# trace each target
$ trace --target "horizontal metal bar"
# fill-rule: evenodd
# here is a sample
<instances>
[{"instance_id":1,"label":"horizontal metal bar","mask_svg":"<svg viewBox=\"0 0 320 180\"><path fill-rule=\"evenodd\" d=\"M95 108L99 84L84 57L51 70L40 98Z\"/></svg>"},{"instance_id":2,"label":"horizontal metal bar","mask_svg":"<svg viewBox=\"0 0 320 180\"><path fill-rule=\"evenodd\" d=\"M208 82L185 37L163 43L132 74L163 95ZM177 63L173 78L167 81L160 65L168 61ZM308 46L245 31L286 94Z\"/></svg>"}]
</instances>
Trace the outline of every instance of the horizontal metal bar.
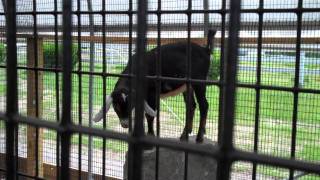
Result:
<instances>
[{"instance_id":1,"label":"horizontal metal bar","mask_svg":"<svg viewBox=\"0 0 320 180\"><path fill-rule=\"evenodd\" d=\"M217 148L208 149L207 146L203 147L201 145L197 144L171 140L165 139L160 139L155 137L145 136L140 139L132 138L130 135L107 130L91 128L77 125L71 125L66 128L73 133L79 133L91 135L100 137L113 139L127 142L136 143L143 143L152 145L159 146L182 151L186 151L192 153L201 154L209 156L216 159L220 159L222 154L217 145ZM291 168L308 172L319 174L320 170L320 165L318 164L310 163L298 160L294 160L253 153L240 151L235 150L228 154L234 161L238 160L258 163L270 165L277 166L285 168ZM31 125L37 127L41 128L45 128L54 130L58 132L63 132L66 130L62 128L56 123L42 120L38 118L27 117L16 115L13 120L18 123L22 123Z\"/></svg>"},{"instance_id":2,"label":"horizontal metal bar","mask_svg":"<svg viewBox=\"0 0 320 180\"><path fill-rule=\"evenodd\" d=\"M135 143L136 140L133 138L128 134L121 133L105 129L90 128L88 127L77 125L71 125L67 128L74 133L80 133L95 136L103 138L106 138L118 140L128 142Z\"/></svg>"},{"instance_id":3,"label":"horizontal metal bar","mask_svg":"<svg viewBox=\"0 0 320 180\"><path fill-rule=\"evenodd\" d=\"M263 23L263 29L266 30L282 30L280 31L289 30L296 30L296 20L290 21L267 21ZM163 23L161 26L163 31L186 31L187 27L187 23L179 23L171 24ZM125 24L121 25L108 25L107 32L128 32L129 28L129 24ZM96 24L95 26L91 26L88 24L82 24L81 27L82 32L88 32L92 29L98 32L102 32L103 28L103 24ZM319 30L320 27L314 25L314 21L302 21L302 30ZM241 29L258 29L258 21L250 21L246 22L241 22ZM20 26L18 22L17 28L17 32L20 33L32 32L34 26L25 25L21 25ZM52 23L52 25L38 25L38 33L45 32L51 32L54 27ZM204 31L204 23L199 23L192 24L192 31ZM215 21L217 22L212 22L208 23L208 27L213 27L216 29L221 29L221 22ZM148 26L148 31L157 31L157 24L149 23ZM62 31L62 25L57 25L58 31ZM73 31L76 32L76 27L79 27L75 24L73 24ZM137 29L137 24L133 24L132 27ZM5 27L0 27L1 32ZM224 24L228 25L228 21Z\"/></svg>"},{"instance_id":4,"label":"horizontal metal bar","mask_svg":"<svg viewBox=\"0 0 320 180\"><path fill-rule=\"evenodd\" d=\"M15 115L13 118L13 120L17 123L21 123L26 124L37 127L38 128L45 128L57 131L58 134L58 132L62 132L65 130L57 123L53 122L44 120L39 118L33 117L27 116L29 117L19 115Z\"/></svg>"},{"instance_id":5,"label":"horizontal metal bar","mask_svg":"<svg viewBox=\"0 0 320 180\"><path fill-rule=\"evenodd\" d=\"M47 121L39 118L31 117L27 117L19 115L15 115L13 120L17 123L21 123L31 125L40 128L45 128L49 129L54 130L58 133L62 133L68 130L72 132L73 133L80 133L85 134L107 138L115 139L125 141L130 141L128 140L132 138L129 135L112 131L108 130L99 129L76 125L73 124L66 127L61 126L56 122Z\"/></svg>"},{"instance_id":6,"label":"horizontal metal bar","mask_svg":"<svg viewBox=\"0 0 320 180\"><path fill-rule=\"evenodd\" d=\"M268 155L265 155L247 152L236 150L238 151L233 151L230 155L233 160L247 161L257 163L273 166L276 166L284 168L292 168L292 169L305 171L313 173L318 174L320 175L320 164L311 163L299 160L288 159L276 157Z\"/></svg>"},{"instance_id":7,"label":"horizontal metal bar","mask_svg":"<svg viewBox=\"0 0 320 180\"><path fill-rule=\"evenodd\" d=\"M133 76L134 75L125 74L107 73L102 72L98 72L82 71L74 70L73 69L72 74L90 75L102 76L119 77L123 77L132 78ZM56 68L49 68L31 67L20 66L16 68L22 70L31 70L36 71L49 72L62 73L62 69L60 68L54 69ZM0 65L0 68L6 68L6 66L2 65Z\"/></svg>"},{"instance_id":8,"label":"horizontal metal bar","mask_svg":"<svg viewBox=\"0 0 320 180\"><path fill-rule=\"evenodd\" d=\"M215 85L219 86L223 84L220 81L206 80L199 79L185 78L166 77L164 76L156 77L158 76L146 76L147 79L152 80L156 80L170 82L176 82L185 83L200 84L211 85Z\"/></svg>"},{"instance_id":9,"label":"horizontal metal bar","mask_svg":"<svg viewBox=\"0 0 320 180\"><path fill-rule=\"evenodd\" d=\"M241 9L240 13L288 13L307 12L319 12L320 8L270 8L258 9L258 6L257 8L249 9ZM201 9L197 10L191 10L185 9L183 10L150 10L146 12L149 14L185 14L192 13L190 14L209 13L229 13L228 9L225 10L221 9L211 9L205 10ZM137 14L136 10L132 11L128 10L118 11L109 11L111 10L105 11L101 10L95 11L83 11L75 10L77 11L72 11L72 14L98 14L102 15L109 14ZM36 14L43 15L51 15L62 14L62 11L39 11L35 12L31 11L24 11L22 12L18 12L15 14L20 15L32 15ZM0 13L0 15L5 15L4 13Z\"/></svg>"},{"instance_id":10,"label":"horizontal metal bar","mask_svg":"<svg viewBox=\"0 0 320 180\"><path fill-rule=\"evenodd\" d=\"M4 112L0 112L0 122L1 120L6 121L7 119L7 117L5 113Z\"/></svg>"},{"instance_id":11,"label":"horizontal metal bar","mask_svg":"<svg viewBox=\"0 0 320 180\"><path fill-rule=\"evenodd\" d=\"M26 174L21 172L17 172L17 175L23 177L31 179L42 180L43 180L45 179L38 176L34 176ZM20 179L19 177L18 179Z\"/></svg>"},{"instance_id":12,"label":"horizontal metal bar","mask_svg":"<svg viewBox=\"0 0 320 180\"><path fill-rule=\"evenodd\" d=\"M290 47L283 47L284 44L289 45L293 45L292 50L296 50L294 49L296 42L296 37L263 37L262 40L263 49L290 49ZM81 42L87 42L106 43L103 41L104 37L107 44L128 44L130 40L129 41L129 37L105 37L96 35L98 36L81 36ZM254 37L241 37L240 40L240 47L247 48L252 48L258 44L258 38ZM320 44L320 37L301 37L301 43L305 45L310 44ZM185 38L161 38L161 45L166 44L178 42L185 42L188 40ZM195 37L190 39L190 41L197 44L202 45L206 44L206 39L201 37L199 38ZM38 37L47 40L55 40L56 37L53 35L43 34L39 34ZM157 45L158 38L149 37L147 40L147 44L152 44ZM16 34L18 38L34 38L33 34L20 34ZM214 45L219 47L221 40L220 36L214 39L218 43ZM308 50L314 50L318 47L313 48L307 47L309 48L301 48ZM77 41L78 36L73 36L73 41ZM4 37L6 35L0 32L0 37ZM136 38L132 38L132 43L136 42ZM127 25L117 26L117 28L120 28ZM61 39L62 37L61 35L56 38ZM243 45L252 45L247 47ZM229 38L224 38L225 41ZM271 44L275 47L270 47ZM125 29L124 32L128 32Z\"/></svg>"},{"instance_id":13,"label":"horizontal metal bar","mask_svg":"<svg viewBox=\"0 0 320 180\"><path fill-rule=\"evenodd\" d=\"M292 87L274 86L253 84L237 83L237 87L248 88L258 89L269 90L285 91L290 92L308 93L316 94L320 94L320 89L309 89L296 87Z\"/></svg>"}]
</instances>

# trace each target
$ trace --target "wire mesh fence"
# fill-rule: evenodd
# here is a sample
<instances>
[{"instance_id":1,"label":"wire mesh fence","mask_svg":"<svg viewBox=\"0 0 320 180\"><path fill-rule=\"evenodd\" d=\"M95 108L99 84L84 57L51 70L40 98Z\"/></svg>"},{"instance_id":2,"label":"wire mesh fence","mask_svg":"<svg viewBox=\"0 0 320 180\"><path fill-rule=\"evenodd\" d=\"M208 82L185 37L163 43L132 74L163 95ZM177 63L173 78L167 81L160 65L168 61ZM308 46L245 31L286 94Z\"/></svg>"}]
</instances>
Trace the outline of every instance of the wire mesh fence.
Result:
<instances>
[{"instance_id":1,"label":"wire mesh fence","mask_svg":"<svg viewBox=\"0 0 320 180\"><path fill-rule=\"evenodd\" d=\"M76 0L72 1L70 42L72 52L67 53L73 66L71 72L71 93L70 112L72 125L70 141L70 153L66 152L60 135L63 131L57 125L63 121L64 103L65 94L63 90L64 66L64 40L63 18L66 18L62 0L16 0L16 14L16 42L17 67L13 67L17 72L18 115L39 121L43 125L36 125L26 120L27 124L22 124L17 120L14 141L16 173L17 178L36 178L53 179L61 177L65 170L59 169L64 161L63 154L68 154L71 177L75 179L117 179L132 178L130 172L123 172L126 159L130 159L131 145L144 146L150 142L161 147L160 140L173 139L177 144L186 124L190 121L191 95L187 99L186 105L182 94L160 100L161 88L166 88L166 82L183 82L190 85L198 83L206 86L206 96L208 103L208 113L206 119L206 138L224 147L224 138L227 132L223 122L230 121L227 115L233 113L224 109L228 78L227 69L232 66L229 61L232 48L228 41L232 36L232 20L230 6L235 2L224 0L202 0L176 1L170 0L148 1L146 43L146 52L162 45L179 42L192 42L205 46L208 30L213 29L217 31L214 41L214 50L210 52L211 62L207 79L190 78L190 71L186 71L184 77L165 77L158 72L148 77L150 84L155 84L157 115L153 123L156 137L154 141L144 140L144 144L134 139L133 122L135 117L131 114L129 118L131 126L127 129L122 128L115 106L108 111L100 122L92 122L93 118L106 103L107 96L112 94L119 78L126 79L129 83L128 88L132 91L136 88L134 82L135 74L143 69L125 71L129 61L133 59L139 48L136 44L145 36L137 33L139 27L138 16L138 1ZM231 95L236 95L233 138L233 145L237 151L227 148L227 152L218 151L216 157L218 161L218 172L224 172L219 167L223 160L236 160L232 165L230 172L230 179L320 179L315 172L319 169L320 145L319 89L320 85L320 57L318 43L320 35L320 2L313 0L277 1L271 0L242 0L241 4L239 34L239 43L236 67L237 71L235 86L237 90ZM6 48L10 48L7 42L5 19L11 14L6 14L2 3L0 15L0 112L8 112L7 88L14 88L7 81L8 57ZM0 177L5 177L9 170L6 166L8 131L5 118L16 119L9 114L0 117L0 163ZM196 136L201 119L201 112L197 101L191 137ZM194 59L189 48L183 55L188 63ZM183 150L188 151L201 145L189 143ZM156 49L156 60L165 55ZM256 153L251 157L243 153ZM185 175L191 170L185 167ZM260 158L256 154L268 155ZM231 157L220 156L225 153ZM159 167L154 173L157 177ZM147 132L147 120L144 125ZM299 161L284 161L292 159ZM160 61L157 67L162 65Z\"/></svg>"}]
</instances>

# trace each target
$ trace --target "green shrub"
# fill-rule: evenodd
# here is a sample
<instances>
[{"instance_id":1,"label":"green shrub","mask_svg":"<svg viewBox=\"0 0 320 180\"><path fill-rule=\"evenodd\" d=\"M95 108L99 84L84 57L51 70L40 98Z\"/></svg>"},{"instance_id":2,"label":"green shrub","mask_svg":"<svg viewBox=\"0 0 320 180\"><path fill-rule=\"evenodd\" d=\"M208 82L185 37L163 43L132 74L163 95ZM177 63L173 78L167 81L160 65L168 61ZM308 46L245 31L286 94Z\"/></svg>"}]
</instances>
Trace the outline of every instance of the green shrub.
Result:
<instances>
[{"instance_id":1,"label":"green shrub","mask_svg":"<svg viewBox=\"0 0 320 180\"><path fill-rule=\"evenodd\" d=\"M55 55L56 50L55 43L44 43L43 46L44 65L45 68L55 68L56 66L56 53ZM78 61L78 46L75 44L73 44L72 49L72 64L74 68L77 63ZM62 66L62 47L59 43L58 48L58 68L61 68Z\"/></svg>"},{"instance_id":2,"label":"green shrub","mask_svg":"<svg viewBox=\"0 0 320 180\"><path fill-rule=\"evenodd\" d=\"M0 64L4 63L6 59L6 47L4 43L0 43Z\"/></svg>"},{"instance_id":3,"label":"green shrub","mask_svg":"<svg viewBox=\"0 0 320 180\"><path fill-rule=\"evenodd\" d=\"M221 54L219 50L214 50L211 55L210 65L208 75L208 79L211 80L218 80L220 75L220 54Z\"/></svg>"},{"instance_id":4,"label":"green shrub","mask_svg":"<svg viewBox=\"0 0 320 180\"><path fill-rule=\"evenodd\" d=\"M305 55L307 58L320 58L320 53L316 52L306 52Z\"/></svg>"}]
</instances>

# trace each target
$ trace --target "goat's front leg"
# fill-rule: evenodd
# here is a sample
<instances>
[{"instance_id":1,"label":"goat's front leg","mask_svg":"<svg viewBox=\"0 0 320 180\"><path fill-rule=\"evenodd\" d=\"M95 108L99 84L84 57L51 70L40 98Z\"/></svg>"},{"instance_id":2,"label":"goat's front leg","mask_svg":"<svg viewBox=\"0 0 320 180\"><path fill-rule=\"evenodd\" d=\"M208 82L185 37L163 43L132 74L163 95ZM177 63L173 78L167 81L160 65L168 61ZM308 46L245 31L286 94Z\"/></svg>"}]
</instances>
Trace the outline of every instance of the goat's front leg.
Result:
<instances>
[{"instance_id":1,"label":"goat's front leg","mask_svg":"<svg viewBox=\"0 0 320 180\"><path fill-rule=\"evenodd\" d=\"M151 136L155 136L154 129L154 119L155 117L150 115L146 113L145 112L145 116L147 120L148 130L147 134ZM155 94L153 93L149 93L147 101L150 107L154 110L156 109L156 105L155 101L156 103Z\"/></svg>"},{"instance_id":2,"label":"goat's front leg","mask_svg":"<svg viewBox=\"0 0 320 180\"><path fill-rule=\"evenodd\" d=\"M148 130L147 134L151 136L155 136L153 123L154 121L154 117L147 114L145 114L147 121L148 126Z\"/></svg>"},{"instance_id":3,"label":"goat's front leg","mask_svg":"<svg viewBox=\"0 0 320 180\"><path fill-rule=\"evenodd\" d=\"M193 90L190 90L190 107L189 105L190 111L189 119L188 121L184 128L183 132L180 137L180 140L186 140L187 138L187 134L190 134L192 132L193 126L193 122L194 114L196 107L196 103L194 97ZM183 94L185 105L186 103L186 107L187 107L188 101L188 96L187 92L184 92Z\"/></svg>"},{"instance_id":4,"label":"goat's front leg","mask_svg":"<svg viewBox=\"0 0 320 180\"><path fill-rule=\"evenodd\" d=\"M199 105L200 115L200 121L198 133L196 138L196 142L199 143L203 142L205 132L207 131L205 130L207 117L208 107L208 103L206 97L206 86L202 85L198 85L194 87L195 94Z\"/></svg>"}]
</instances>

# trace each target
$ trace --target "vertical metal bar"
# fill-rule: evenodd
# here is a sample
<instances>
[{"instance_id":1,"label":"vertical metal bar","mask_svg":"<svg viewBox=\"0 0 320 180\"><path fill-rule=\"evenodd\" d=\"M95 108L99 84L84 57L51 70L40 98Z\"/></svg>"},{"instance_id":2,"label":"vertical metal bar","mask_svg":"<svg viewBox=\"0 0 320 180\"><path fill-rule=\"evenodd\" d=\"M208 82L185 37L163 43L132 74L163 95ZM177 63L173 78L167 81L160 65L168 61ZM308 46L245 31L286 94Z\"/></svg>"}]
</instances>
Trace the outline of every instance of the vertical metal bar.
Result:
<instances>
[{"instance_id":1,"label":"vertical metal bar","mask_svg":"<svg viewBox=\"0 0 320 180\"><path fill-rule=\"evenodd\" d=\"M224 61L225 57L225 42L226 22L226 0L223 0L221 10L222 10L221 15L221 42L220 49L221 47L220 56L220 79L219 77L220 84L223 84L224 82L224 69L225 65ZM218 127L218 131L217 136L218 144L220 145L222 141L222 135L223 111L223 90L223 86L221 85L219 85L219 108ZM223 169L221 169L219 162L217 165L217 172L223 171ZM220 178L221 173L217 173L217 179L221 179Z\"/></svg>"},{"instance_id":2,"label":"vertical metal bar","mask_svg":"<svg viewBox=\"0 0 320 180\"><path fill-rule=\"evenodd\" d=\"M220 144L220 148L224 155L222 159L219 162L220 167L219 176L221 180L229 180L230 176L232 162L228 155L233 149L233 138L234 120L235 104L236 86L237 64L238 47L239 39L238 35L240 26L240 12L241 0L231 0L230 5L230 22L228 30L229 30L229 37L227 47L226 65L226 69L224 73L225 81L223 92L223 101L224 99L223 108L222 136L222 141Z\"/></svg>"},{"instance_id":3,"label":"vertical metal bar","mask_svg":"<svg viewBox=\"0 0 320 180\"><path fill-rule=\"evenodd\" d=\"M128 52L128 56L129 62L132 61L132 40L133 22L133 0L129 0L129 10L128 8L129 16L129 39ZM134 156L132 148L133 144L129 144L128 151L128 179L130 180L134 180L133 177L133 171L134 167L133 162L133 156ZM130 91L129 93L133 96L130 96L130 102L129 106L132 107L133 105L132 100L134 95L132 91L133 87L133 80L132 78L129 82ZM133 119L132 117L132 113L130 113L129 120L129 134L132 133L132 123ZM133 69L134 68L132 64L133 63L130 63L129 72L130 75L132 75Z\"/></svg>"},{"instance_id":4,"label":"vertical metal bar","mask_svg":"<svg viewBox=\"0 0 320 180\"><path fill-rule=\"evenodd\" d=\"M209 27L209 13L204 13L204 37L206 37L208 33ZM209 9L209 4L208 0L203 0L203 9L204 11L208 11Z\"/></svg>"},{"instance_id":5,"label":"vertical metal bar","mask_svg":"<svg viewBox=\"0 0 320 180\"><path fill-rule=\"evenodd\" d=\"M7 47L7 72L6 70L7 78L7 94L6 99L7 97L6 104L7 102L6 111L7 120L6 123L6 168L7 172L6 175L6 179L11 180L16 179L16 168L17 168L15 163L17 158L17 154L14 147L17 146L15 139L17 138L15 133L17 130L17 124L14 122L13 117L18 111L18 105L17 82L17 52L16 41L17 43L16 34L16 0L7 1L6 31Z\"/></svg>"},{"instance_id":6,"label":"vertical metal bar","mask_svg":"<svg viewBox=\"0 0 320 180\"><path fill-rule=\"evenodd\" d=\"M63 104L62 119L60 125L66 130L61 133L61 148L63 153L61 153L61 175L60 179L65 180L69 179L70 175L69 171L70 151L70 147L71 133L68 129L68 127L71 123L71 112L72 88L71 84L72 80L71 74L72 68L72 58L71 54L72 50L72 39L71 35L72 25L72 0L64 0L63 3L63 93Z\"/></svg>"},{"instance_id":7,"label":"vertical metal bar","mask_svg":"<svg viewBox=\"0 0 320 180\"><path fill-rule=\"evenodd\" d=\"M225 57L225 41L226 23L226 0L224 0L222 1L222 5L221 22L221 42L220 49L221 47L220 58L220 77L219 81L221 82L224 82L224 69L225 65L224 61ZM222 131L223 113L223 87L221 86L219 86L219 109L218 128L218 135L217 133L218 139L218 143L221 143L222 139ZM222 84L224 83L220 83ZM218 168L219 170L219 167Z\"/></svg>"},{"instance_id":8,"label":"vertical metal bar","mask_svg":"<svg viewBox=\"0 0 320 180\"><path fill-rule=\"evenodd\" d=\"M298 91L299 85L300 65L301 42L302 20L302 11L297 11L297 30L296 49L296 54L295 73L294 88L295 90L293 91L294 99L293 110L292 125L291 144L291 156L290 154L291 160L295 158L296 145L297 131L297 122L298 110L299 90ZM303 0L299 0L298 3L298 10L302 10L303 6ZM290 168L289 179L293 179L294 177L294 170Z\"/></svg>"},{"instance_id":9,"label":"vertical metal bar","mask_svg":"<svg viewBox=\"0 0 320 180\"><path fill-rule=\"evenodd\" d=\"M132 59L132 40L133 22L133 1L131 0L129 0L129 10L128 8L129 16L129 28L128 26L129 34L129 40L128 38L129 43L128 48L128 57L129 63ZM129 120L129 133L133 132L132 131L132 123L133 119L132 117L132 113L130 113ZM132 84L133 84L131 80L129 82L129 86L130 88L129 93L132 94ZM133 65L129 65L132 67L129 67L129 74L131 75L132 73ZM134 96L130 96L130 102L129 106L132 107L132 97ZM129 162L130 164L130 161Z\"/></svg>"},{"instance_id":10,"label":"vertical metal bar","mask_svg":"<svg viewBox=\"0 0 320 180\"><path fill-rule=\"evenodd\" d=\"M94 92L93 90L94 86L94 76L90 74L89 77L89 127L92 127L93 110ZM88 149L88 178L89 180L93 179L92 172L92 136L89 136ZM92 12L93 10L92 8L92 4L91 0L87 0L88 10L90 12L91 12L89 15L89 25L90 37L94 37L94 18ZM90 72L94 72L94 59L95 45L94 41L90 41L90 61L89 70Z\"/></svg>"},{"instance_id":11,"label":"vertical metal bar","mask_svg":"<svg viewBox=\"0 0 320 180\"><path fill-rule=\"evenodd\" d=\"M81 40L82 42L81 33L81 9L81 1L79 0L77 0L77 13L78 11L77 18L78 24L77 29L78 35L77 39L78 49L78 58L79 62L78 67L78 72L81 72L82 68L82 51L81 44L82 46ZM82 74L80 73L78 73L78 116L79 125L82 125ZM81 159L82 153L82 133L79 133L79 137L78 152L79 152L78 157L78 179L81 180L82 178L82 157Z\"/></svg>"},{"instance_id":12,"label":"vertical metal bar","mask_svg":"<svg viewBox=\"0 0 320 180\"><path fill-rule=\"evenodd\" d=\"M160 109L161 111L160 103L161 101L160 96L161 82L159 79L161 76L162 69L161 67L162 65L162 61L161 56L162 58L161 49L161 14L162 16L161 9L161 4L162 6L161 0L158 0L157 17L157 52L156 71L157 80L156 83L156 106L158 110L157 112L156 123L156 136L159 137L160 137ZM156 154L155 169L156 167L155 176L155 180L158 180L159 178L159 146L156 146Z\"/></svg>"},{"instance_id":13,"label":"vertical metal bar","mask_svg":"<svg viewBox=\"0 0 320 180\"><path fill-rule=\"evenodd\" d=\"M102 69L103 73L106 73L106 21L106 14L103 14L102 21L102 43L103 51L103 65ZM106 177L106 138L103 138L103 145L102 168L102 174L103 178L101 179L105 179ZM103 76L103 107L105 107L106 107L106 91L107 87L106 80L106 76ZM103 113L103 129L106 129L106 119L105 115L106 113L105 108L104 108ZM106 0L102 0L102 6L103 4L102 11L105 12L106 10L105 8L106 4Z\"/></svg>"},{"instance_id":14,"label":"vertical metal bar","mask_svg":"<svg viewBox=\"0 0 320 180\"><path fill-rule=\"evenodd\" d=\"M192 52L191 45L191 31L192 5L192 1L190 0L188 0L187 19L187 52L186 50L187 56L187 71L186 77L187 81L186 94L187 92L186 109L186 119L185 123L186 131L186 139L188 142L189 136L189 125L188 125L191 120L191 104L190 106L191 98L191 89L191 85L190 81L191 77L191 50ZM188 178L188 163L189 165L188 157L189 153L187 152L185 152L185 156L184 173L184 180L187 180Z\"/></svg>"},{"instance_id":15,"label":"vertical metal bar","mask_svg":"<svg viewBox=\"0 0 320 180\"><path fill-rule=\"evenodd\" d=\"M37 68L38 68L38 42L37 23L37 4L36 0L33 0L33 17L34 23L33 27L34 45L34 57L35 77L35 109L36 107L35 116L38 117L39 117L39 96L38 74L39 72ZM38 163L39 157L39 147L38 143L39 139L39 128L36 127L35 131L36 131L35 150L35 154L34 152L35 158L35 177L38 177L39 171L39 161Z\"/></svg>"},{"instance_id":16,"label":"vertical metal bar","mask_svg":"<svg viewBox=\"0 0 320 180\"><path fill-rule=\"evenodd\" d=\"M58 13L57 15L58 8L58 4L57 0L54 0L54 35L55 53L55 69L57 70L59 67L59 58L58 39ZM55 71L55 77L56 89L55 87L56 95L56 112L57 122L61 121L60 120L60 94L59 71ZM60 157L59 159L60 151L60 137L58 133L56 135L56 174L57 180L59 176L60 178Z\"/></svg>"},{"instance_id":17,"label":"vertical metal bar","mask_svg":"<svg viewBox=\"0 0 320 180\"><path fill-rule=\"evenodd\" d=\"M257 152L258 150L259 134L259 128L260 108L260 101L261 91L260 87L261 81L261 66L262 46L262 41L263 21L263 12L262 12L264 4L264 0L260 0L259 3L259 9L258 14L259 18L258 31L258 36L257 55L257 71L256 78L257 76L256 85L256 99L255 105L256 103L255 113L255 117L254 136L254 152ZM257 164L255 163L253 163L253 169L252 176L252 180L255 180L256 178Z\"/></svg>"},{"instance_id":18,"label":"vertical metal bar","mask_svg":"<svg viewBox=\"0 0 320 180\"><path fill-rule=\"evenodd\" d=\"M145 86L144 88L145 76L147 67L144 60L145 56L144 53L145 51L146 39L147 23L146 25L147 13L147 7L148 1L138 0L138 9L137 13L138 17L137 30L137 42L136 44L137 48L135 61L134 66L134 71L135 76L134 81L135 79L134 87L136 91L135 96L136 101L135 106L135 121L132 136L138 140L134 143L130 143L129 148L129 156L131 156L132 162L132 166L128 168L131 173L129 173L129 180L140 180L142 171L142 154L143 144L139 144L139 139L144 136L144 128L143 124L144 110L144 94Z\"/></svg>"}]
</instances>

